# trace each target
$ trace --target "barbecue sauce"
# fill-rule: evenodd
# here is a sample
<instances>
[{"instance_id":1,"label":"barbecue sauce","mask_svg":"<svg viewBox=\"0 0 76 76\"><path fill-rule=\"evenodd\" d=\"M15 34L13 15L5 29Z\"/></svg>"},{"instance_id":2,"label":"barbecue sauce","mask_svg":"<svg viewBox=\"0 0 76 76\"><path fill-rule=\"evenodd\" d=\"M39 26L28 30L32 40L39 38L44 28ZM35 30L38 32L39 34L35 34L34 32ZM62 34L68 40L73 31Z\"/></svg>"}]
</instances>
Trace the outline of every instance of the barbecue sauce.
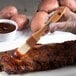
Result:
<instances>
[{"instance_id":1,"label":"barbecue sauce","mask_svg":"<svg viewBox=\"0 0 76 76\"><path fill-rule=\"evenodd\" d=\"M16 26L12 24L8 23L0 23L0 34L7 33L14 31L16 28Z\"/></svg>"}]
</instances>

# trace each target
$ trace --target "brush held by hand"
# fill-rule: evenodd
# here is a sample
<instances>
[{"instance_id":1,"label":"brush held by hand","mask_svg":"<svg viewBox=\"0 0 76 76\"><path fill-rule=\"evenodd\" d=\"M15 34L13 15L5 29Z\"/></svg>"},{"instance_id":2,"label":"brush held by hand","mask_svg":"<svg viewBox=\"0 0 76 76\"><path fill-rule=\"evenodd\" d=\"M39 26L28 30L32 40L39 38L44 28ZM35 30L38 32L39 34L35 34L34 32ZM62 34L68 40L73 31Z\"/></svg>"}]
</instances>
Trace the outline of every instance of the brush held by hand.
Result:
<instances>
[{"instance_id":1,"label":"brush held by hand","mask_svg":"<svg viewBox=\"0 0 76 76\"><path fill-rule=\"evenodd\" d=\"M75 34L76 32L76 14L72 12L69 8L67 8L61 20L60 21L55 23L51 23L49 27L50 31L50 32L59 31L63 31L70 32Z\"/></svg>"}]
</instances>

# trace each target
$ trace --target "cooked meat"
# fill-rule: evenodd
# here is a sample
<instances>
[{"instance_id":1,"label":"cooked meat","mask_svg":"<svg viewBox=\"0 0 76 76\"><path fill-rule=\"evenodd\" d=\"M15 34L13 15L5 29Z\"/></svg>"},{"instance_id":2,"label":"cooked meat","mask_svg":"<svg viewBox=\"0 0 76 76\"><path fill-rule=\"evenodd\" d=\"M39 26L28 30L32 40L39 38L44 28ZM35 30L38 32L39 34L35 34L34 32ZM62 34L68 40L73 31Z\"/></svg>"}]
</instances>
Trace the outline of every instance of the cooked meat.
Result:
<instances>
[{"instance_id":1,"label":"cooked meat","mask_svg":"<svg viewBox=\"0 0 76 76\"><path fill-rule=\"evenodd\" d=\"M0 58L1 70L7 72L9 74L13 74L24 73L28 72L41 71L52 69L60 68L66 66L72 65L76 65L76 41L66 41L68 42L54 44L38 45L35 46L27 52L24 56L20 57L14 55L18 55L16 54L15 53L16 49L11 51L12 52L8 52L2 53L0 54Z\"/></svg>"}]
</instances>

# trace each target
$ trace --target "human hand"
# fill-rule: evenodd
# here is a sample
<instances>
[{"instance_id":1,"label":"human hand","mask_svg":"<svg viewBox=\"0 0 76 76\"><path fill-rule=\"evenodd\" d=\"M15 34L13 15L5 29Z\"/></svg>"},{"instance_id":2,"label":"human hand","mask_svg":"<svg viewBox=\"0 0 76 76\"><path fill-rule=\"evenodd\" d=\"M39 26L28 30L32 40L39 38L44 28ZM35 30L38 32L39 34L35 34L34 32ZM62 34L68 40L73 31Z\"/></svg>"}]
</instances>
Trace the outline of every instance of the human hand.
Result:
<instances>
[{"instance_id":1,"label":"human hand","mask_svg":"<svg viewBox=\"0 0 76 76\"><path fill-rule=\"evenodd\" d=\"M57 31L65 31L69 32L76 33L76 14L72 12L69 8L67 8L62 18L61 20L60 18L60 21L56 23L52 23L49 25L49 29L51 33L52 32L59 30Z\"/></svg>"}]
</instances>

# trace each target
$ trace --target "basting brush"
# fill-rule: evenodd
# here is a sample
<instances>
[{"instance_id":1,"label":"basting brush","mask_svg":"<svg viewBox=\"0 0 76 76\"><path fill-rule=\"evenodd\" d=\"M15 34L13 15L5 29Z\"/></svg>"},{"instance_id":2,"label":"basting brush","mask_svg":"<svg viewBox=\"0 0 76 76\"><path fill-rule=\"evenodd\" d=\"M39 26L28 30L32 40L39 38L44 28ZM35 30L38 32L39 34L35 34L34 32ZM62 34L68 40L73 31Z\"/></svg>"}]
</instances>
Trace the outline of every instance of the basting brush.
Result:
<instances>
[{"instance_id":1,"label":"basting brush","mask_svg":"<svg viewBox=\"0 0 76 76\"><path fill-rule=\"evenodd\" d=\"M21 47L17 48L17 52L18 52L23 55L24 54L32 47L37 43L40 38L44 33L47 29L49 24L54 22L54 23L58 21L63 15L67 7L62 7L58 8L56 12L50 17L49 18L47 22L45 24L41 29L33 34L32 33L32 37L31 35L27 40L26 43L24 43Z\"/></svg>"}]
</instances>

